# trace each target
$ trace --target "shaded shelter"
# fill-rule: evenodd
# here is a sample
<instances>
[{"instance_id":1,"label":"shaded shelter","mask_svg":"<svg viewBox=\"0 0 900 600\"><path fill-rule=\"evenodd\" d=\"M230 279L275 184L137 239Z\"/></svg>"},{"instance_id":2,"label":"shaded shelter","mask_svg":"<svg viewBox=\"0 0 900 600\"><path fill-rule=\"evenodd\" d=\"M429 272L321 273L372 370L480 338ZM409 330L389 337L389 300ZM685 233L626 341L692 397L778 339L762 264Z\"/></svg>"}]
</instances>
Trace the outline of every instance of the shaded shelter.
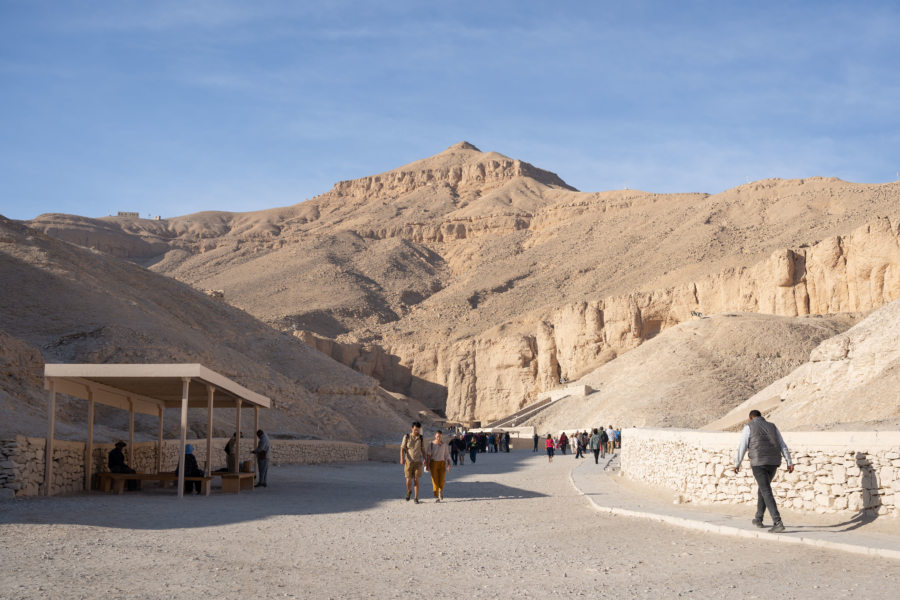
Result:
<instances>
[{"instance_id":1,"label":"shaded shelter","mask_svg":"<svg viewBox=\"0 0 900 600\"><path fill-rule=\"evenodd\" d=\"M210 476L212 448L212 423L215 408L236 408L235 430L238 434L236 471L240 461L241 408L248 407L254 408L254 431L258 430L259 408L271 408L271 400L246 388L226 377L199 364L45 364L45 387L49 392L48 423L44 493L49 496L53 471L53 452L55 428L56 396L60 393L88 400L88 438L85 457L85 490L91 490L94 413L96 403L127 410L130 414L129 426L130 448L134 449L134 413L159 416L156 471L161 470L164 412L166 408L181 409L178 481L178 496L183 497L185 469L184 469L188 408L206 408L208 417L206 475Z\"/></svg>"}]
</instances>

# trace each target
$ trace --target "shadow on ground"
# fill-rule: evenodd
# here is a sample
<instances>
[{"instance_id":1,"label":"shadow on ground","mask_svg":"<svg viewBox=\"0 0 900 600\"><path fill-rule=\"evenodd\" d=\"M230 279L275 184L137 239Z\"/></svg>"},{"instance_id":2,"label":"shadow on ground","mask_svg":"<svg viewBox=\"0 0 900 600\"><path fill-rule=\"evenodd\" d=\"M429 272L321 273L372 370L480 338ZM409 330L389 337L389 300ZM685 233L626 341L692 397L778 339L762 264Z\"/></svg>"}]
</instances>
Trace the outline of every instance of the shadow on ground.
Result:
<instances>
[{"instance_id":1,"label":"shadow on ground","mask_svg":"<svg viewBox=\"0 0 900 600\"><path fill-rule=\"evenodd\" d=\"M368 510L384 503L396 502L404 505L405 482L401 465L369 462L305 466L284 466L270 468L268 486L239 494L224 494L215 486L210 496L188 495L179 500L175 488L149 488L119 495L96 492L62 497L21 499L3 503L0 523L63 524L145 530L218 526L281 516L302 515L320 515ZM542 493L506 485L498 481L504 474L523 468L522 462L533 456L530 452L480 455L479 462L452 469L445 488L446 502L504 501L542 497ZM420 498L432 503L432 487L428 473L420 481Z\"/></svg>"}]
</instances>

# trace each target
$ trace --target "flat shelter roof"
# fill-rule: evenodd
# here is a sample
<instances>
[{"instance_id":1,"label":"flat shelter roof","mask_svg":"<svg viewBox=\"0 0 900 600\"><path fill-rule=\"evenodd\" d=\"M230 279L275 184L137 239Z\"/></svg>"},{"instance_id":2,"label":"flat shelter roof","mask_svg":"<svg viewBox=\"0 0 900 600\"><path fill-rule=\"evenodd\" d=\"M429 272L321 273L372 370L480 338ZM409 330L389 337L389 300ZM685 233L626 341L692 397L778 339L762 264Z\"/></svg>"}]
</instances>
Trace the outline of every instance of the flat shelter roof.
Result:
<instances>
[{"instance_id":1,"label":"flat shelter roof","mask_svg":"<svg viewBox=\"0 0 900 600\"><path fill-rule=\"evenodd\" d=\"M183 383L185 379L201 385L189 385L188 408L206 408L208 404L208 385L215 388L214 405L232 407L239 398L245 407L271 408L271 400L200 364L186 364L46 364L44 372L47 388L52 381L57 393L88 399L89 388L96 402L125 409L129 409L129 399L135 411L146 414L157 415L160 408L178 408L182 406Z\"/></svg>"}]
</instances>

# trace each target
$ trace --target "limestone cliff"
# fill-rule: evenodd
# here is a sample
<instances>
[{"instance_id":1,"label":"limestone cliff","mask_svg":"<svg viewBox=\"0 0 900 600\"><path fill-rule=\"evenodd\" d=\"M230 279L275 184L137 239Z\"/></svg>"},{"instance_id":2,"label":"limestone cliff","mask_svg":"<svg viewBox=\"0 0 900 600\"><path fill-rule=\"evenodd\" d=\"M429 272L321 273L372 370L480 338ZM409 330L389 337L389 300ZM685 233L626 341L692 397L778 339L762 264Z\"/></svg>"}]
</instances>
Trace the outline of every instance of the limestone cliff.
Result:
<instances>
[{"instance_id":1,"label":"limestone cliff","mask_svg":"<svg viewBox=\"0 0 900 600\"><path fill-rule=\"evenodd\" d=\"M768 260L748 268L732 269L677 287L569 304L552 312L493 329L480 336L447 347L439 345L389 346L389 350L416 377L446 386L446 411L448 418L464 421L486 421L502 417L535 400L538 393L557 386L560 377L573 380L657 335L661 331L691 318L691 311L702 313L753 312L784 316L796 316L872 310L900 297L900 224L884 217L847 235L828 239L807 248L786 249L774 252Z\"/></svg>"}]
</instances>

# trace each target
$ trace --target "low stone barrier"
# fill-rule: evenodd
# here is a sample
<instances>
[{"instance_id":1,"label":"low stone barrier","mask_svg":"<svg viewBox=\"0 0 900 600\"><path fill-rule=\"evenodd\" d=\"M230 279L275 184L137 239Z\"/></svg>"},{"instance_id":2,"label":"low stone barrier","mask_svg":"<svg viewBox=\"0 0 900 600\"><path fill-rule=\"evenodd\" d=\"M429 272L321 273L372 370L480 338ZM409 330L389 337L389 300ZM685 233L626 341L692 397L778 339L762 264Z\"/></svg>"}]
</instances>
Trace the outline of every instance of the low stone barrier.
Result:
<instances>
[{"instance_id":1,"label":"low stone barrier","mask_svg":"<svg viewBox=\"0 0 900 600\"><path fill-rule=\"evenodd\" d=\"M771 486L779 506L801 511L820 513L857 513L863 510L869 514L900 516L900 432L782 432L795 466L793 474L781 466ZM677 501L703 504L720 503L756 505L756 484L746 456L737 475L733 471L734 458L741 434L685 430L657 429L628 429L622 432L621 473L628 478L675 492Z\"/></svg>"},{"instance_id":2,"label":"low stone barrier","mask_svg":"<svg viewBox=\"0 0 900 600\"><path fill-rule=\"evenodd\" d=\"M36 496L43 493L46 439L17 436L13 439L0 440L0 499L17 497ZM320 440L271 440L270 465L305 464L319 464L335 462L358 462L368 460L368 445L357 443ZM87 443L56 440L54 444L54 465L50 493L54 495L84 491L84 460ZM138 472L156 472L157 442L136 442L134 448L126 448L126 462ZM175 471L181 446L177 440L163 440L160 471ZM107 471L107 457L114 444L94 444L92 456L94 473ZM213 438L212 471L226 466L225 446L229 438ZM194 447L194 453L202 469L207 463L207 439L188 440ZM240 457L242 461L255 458L251 451L255 446L255 439L242 439Z\"/></svg>"}]
</instances>

